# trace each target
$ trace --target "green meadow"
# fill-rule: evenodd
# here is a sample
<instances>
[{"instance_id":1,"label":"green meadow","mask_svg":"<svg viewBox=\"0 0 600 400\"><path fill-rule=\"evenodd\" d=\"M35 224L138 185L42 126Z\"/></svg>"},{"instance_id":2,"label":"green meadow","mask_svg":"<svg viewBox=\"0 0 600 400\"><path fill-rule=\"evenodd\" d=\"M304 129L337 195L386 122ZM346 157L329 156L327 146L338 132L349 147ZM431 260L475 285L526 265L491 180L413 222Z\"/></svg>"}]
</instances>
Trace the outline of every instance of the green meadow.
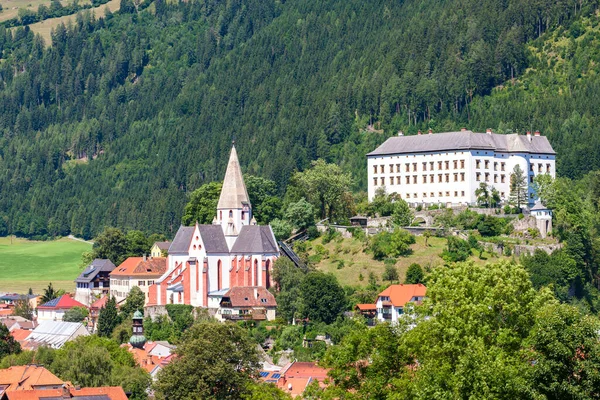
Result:
<instances>
[{"instance_id":1,"label":"green meadow","mask_svg":"<svg viewBox=\"0 0 600 400\"><path fill-rule=\"evenodd\" d=\"M25 292L31 287L35 294L40 293L51 281L56 289L74 290L74 280L80 272L79 266L82 253L91 250L92 244L64 238L52 241L33 241L17 238L10 239L9 237L0 237L0 292L16 292L21 293Z\"/></svg>"}]
</instances>

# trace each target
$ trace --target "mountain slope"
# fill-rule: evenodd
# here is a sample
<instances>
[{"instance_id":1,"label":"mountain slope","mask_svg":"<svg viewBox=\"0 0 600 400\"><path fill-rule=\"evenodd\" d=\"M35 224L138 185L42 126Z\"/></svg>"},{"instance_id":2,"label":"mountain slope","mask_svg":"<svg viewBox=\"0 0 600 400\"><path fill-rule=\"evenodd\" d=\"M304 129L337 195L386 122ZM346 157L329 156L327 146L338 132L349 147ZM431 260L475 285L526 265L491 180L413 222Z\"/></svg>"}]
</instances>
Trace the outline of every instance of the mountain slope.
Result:
<instances>
[{"instance_id":1,"label":"mountain slope","mask_svg":"<svg viewBox=\"0 0 600 400\"><path fill-rule=\"evenodd\" d=\"M400 128L410 133L430 126L437 131L466 124L488 126L478 99L509 78L519 77L529 64L525 43L554 28L594 13L596 2L573 2L506 0L391 1L270 0L194 1L171 4L158 0L137 14L119 13L98 20L84 15L73 28L60 28L53 36L53 46L48 49L26 29L17 30L14 37L0 28L1 78L0 94L0 234L10 232L26 236L73 233L89 238L107 225L170 233L178 225L187 192L206 182L222 178L231 141L235 137L244 171L274 179L283 191L289 175L319 157L335 161L354 174L357 190L366 187L364 154ZM580 161L580 171L590 168Z\"/></svg>"}]
</instances>

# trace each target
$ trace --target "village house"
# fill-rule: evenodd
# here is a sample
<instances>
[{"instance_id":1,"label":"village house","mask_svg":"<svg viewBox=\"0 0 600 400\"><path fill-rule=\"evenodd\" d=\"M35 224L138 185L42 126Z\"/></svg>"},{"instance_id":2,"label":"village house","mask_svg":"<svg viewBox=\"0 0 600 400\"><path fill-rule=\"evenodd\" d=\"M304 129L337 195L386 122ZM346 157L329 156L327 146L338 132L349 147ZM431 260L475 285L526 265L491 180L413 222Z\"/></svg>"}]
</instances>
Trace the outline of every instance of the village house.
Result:
<instances>
[{"instance_id":1,"label":"village house","mask_svg":"<svg viewBox=\"0 0 600 400\"><path fill-rule=\"evenodd\" d=\"M168 250L170 246L171 242L167 241L163 241L161 242L155 242L151 248L151 256L154 257L166 257L168 253Z\"/></svg>"},{"instance_id":2,"label":"village house","mask_svg":"<svg viewBox=\"0 0 600 400\"><path fill-rule=\"evenodd\" d=\"M387 193L396 193L409 203L413 205L443 204L449 206L474 204L478 201L474 191L483 183L497 189L502 201L508 200L510 193L510 176L515 166L519 165L527 179L528 186L527 195L531 206L535 196L532 183L535 176L546 173L555 178L555 152L547 139L537 131L532 135L529 131L526 135L512 134L496 134L488 129L486 133L477 133L464 129L458 132L447 132L434 134L430 129L429 134L408 136L401 135L390 138L367 156L368 166L368 199L373 200L377 189L384 188Z\"/></svg>"},{"instance_id":3,"label":"village house","mask_svg":"<svg viewBox=\"0 0 600 400\"><path fill-rule=\"evenodd\" d=\"M36 400L40 399L53 400L63 399L98 400L124 400L128 399L121 387L76 388L69 382L65 382L53 374L42 366L36 365L25 365L23 366L13 366L6 369L0 370L0 400Z\"/></svg>"},{"instance_id":4,"label":"village house","mask_svg":"<svg viewBox=\"0 0 600 400\"><path fill-rule=\"evenodd\" d=\"M130 257L117 267L110 273L110 295L114 297L118 304L125 300L131 289L135 286L139 287L146 296L146 302L148 299L148 288L154 284L157 279L161 278L166 271L167 267L166 258L162 257L150 257L145 256L141 257Z\"/></svg>"},{"instance_id":5,"label":"village house","mask_svg":"<svg viewBox=\"0 0 600 400\"><path fill-rule=\"evenodd\" d=\"M263 382L274 384L294 398L302 396L308 385L315 381L319 382L319 386L326 387L327 374L328 370L318 366L313 362L300 362L294 361L279 370L269 371L263 369L260 373L260 377Z\"/></svg>"},{"instance_id":6,"label":"village house","mask_svg":"<svg viewBox=\"0 0 600 400\"><path fill-rule=\"evenodd\" d=\"M15 305L17 301L24 299L28 300L31 308L34 309L38 306L41 296L33 294L26 294L8 293L0 294L0 304Z\"/></svg>"},{"instance_id":7,"label":"village house","mask_svg":"<svg viewBox=\"0 0 600 400\"><path fill-rule=\"evenodd\" d=\"M379 294L375 306L377 313L377 320L381 322L389 322L395 325L405 313L408 306L412 304L420 304L425 297L427 288L422 284L400 284L396 285L391 285Z\"/></svg>"},{"instance_id":8,"label":"village house","mask_svg":"<svg viewBox=\"0 0 600 400\"><path fill-rule=\"evenodd\" d=\"M231 288L244 286L263 287L267 289L272 285L272 270L274 261L279 257L279 247L270 226L258 226L252 215L252 209L242 174L235 147L233 145L214 219L212 225L181 226L168 250L166 273L151 285L148 305L187 304L197 307L219 308L221 297Z\"/></svg>"},{"instance_id":9,"label":"village house","mask_svg":"<svg viewBox=\"0 0 600 400\"><path fill-rule=\"evenodd\" d=\"M275 319L276 309L277 305L273 294L263 287L259 286L251 286L247 287L233 287L225 292L220 299L217 312L215 316L220 320L243 320L247 319L258 320L266 320L271 321Z\"/></svg>"},{"instance_id":10,"label":"village house","mask_svg":"<svg viewBox=\"0 0 600 400\"><path fill-rule=\"evenodd\" d=\"M76 285L75 299L84 305L88 306L101 296L109 294L110 280L109 274L115 269L115 265L108 259L96 259L88 266L84 270L75 281Z\"/></svg>"},{"instance_id":11,"label":"village house","mask_svg":"<svg viewBox=\"0 0 600 400\"><path fill-rule=\"evenodd\" d=\"M70 295L65 294L48 302L38 306L37 311L37 321L62 321L65 312L72 308L77 307L88 308L83 304L81 303L69 296Z\"/></svg>"},{"instance_id":12,"label":"village house","mask_svg":"<svg viewBox=\"0 0 600 400\"><path fill-rule=\"evenodd\" d=\"M40 346L46 346L57 349L62 347L67 342L75 339L80 336L89 336L89 332L82 323L58 321L41 321L25 340L23 344L28 349L34 349Z\"/></svg>"}]
</instances>

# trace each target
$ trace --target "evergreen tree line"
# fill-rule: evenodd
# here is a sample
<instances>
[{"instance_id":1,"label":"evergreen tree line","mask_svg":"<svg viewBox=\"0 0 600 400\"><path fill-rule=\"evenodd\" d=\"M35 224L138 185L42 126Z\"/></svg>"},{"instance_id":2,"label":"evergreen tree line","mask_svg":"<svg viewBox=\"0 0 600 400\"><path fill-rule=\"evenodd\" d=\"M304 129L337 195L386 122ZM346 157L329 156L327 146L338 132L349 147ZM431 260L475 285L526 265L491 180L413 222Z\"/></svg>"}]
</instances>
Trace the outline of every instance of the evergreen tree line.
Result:
<instances>
[{"instance_id":1,"label":"evergreen tree line","mask_svg":"<svg viewBox=\"0 0 600 400\"><path fill-rule=\"evenodd\" d=\"M416 1L397 2L389 0L332 2L270 1L253 0L168 2L157 0L151 4L123 1L121 12L100 16L82 12L73 26L60 26L52 33L52 46L48 47L26 27L10 31L0 26L0 183L0 233L40 238L71 233L90 238L108 225L172 235L180 222L188 193L206 183L222 179L232 138L236 139L244 171L273 180L282 194L291 175L319 158L336 163L353 175L353 190L366 188L366 153L401 128L410 134L429 126L438 132L467 124L474 129L494 121L508 130L531 124L531 116L521 116L506 126L501 116L483 119L481 101L499 84L522 75L533 63L525 44L562 25L571 29L598 9L598 1L453 1L428 4L426 8ZM550 137L559 150L559 174L578 176L600 165L578 158L576 168L562 168L561 153L589 143L584 136L561 143L560 133ZM540 129L556 122L548 117L539 121Z\"/></svg>"}]
</instances>

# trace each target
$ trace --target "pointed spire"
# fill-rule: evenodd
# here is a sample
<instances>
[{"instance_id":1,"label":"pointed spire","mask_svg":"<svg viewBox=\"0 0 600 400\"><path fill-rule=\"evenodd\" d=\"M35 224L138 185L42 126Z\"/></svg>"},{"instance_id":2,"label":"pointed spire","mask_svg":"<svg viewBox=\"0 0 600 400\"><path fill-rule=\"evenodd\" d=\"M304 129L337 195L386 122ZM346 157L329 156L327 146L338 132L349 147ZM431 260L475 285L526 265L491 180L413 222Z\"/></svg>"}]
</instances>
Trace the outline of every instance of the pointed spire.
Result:
<instances>
[{"instance_id":1,"label":"pointed spire","mask_svg":"<svg viewBox=\"0 0 600 400\"><path fill-rule=\"evenodd\" d=\"M219 209L239 209L243 208L243 202L250 206L250 203L237 155L235 144L233 144L223 184L222 189L217 207Z\"/></svg>"}]
</instances>

